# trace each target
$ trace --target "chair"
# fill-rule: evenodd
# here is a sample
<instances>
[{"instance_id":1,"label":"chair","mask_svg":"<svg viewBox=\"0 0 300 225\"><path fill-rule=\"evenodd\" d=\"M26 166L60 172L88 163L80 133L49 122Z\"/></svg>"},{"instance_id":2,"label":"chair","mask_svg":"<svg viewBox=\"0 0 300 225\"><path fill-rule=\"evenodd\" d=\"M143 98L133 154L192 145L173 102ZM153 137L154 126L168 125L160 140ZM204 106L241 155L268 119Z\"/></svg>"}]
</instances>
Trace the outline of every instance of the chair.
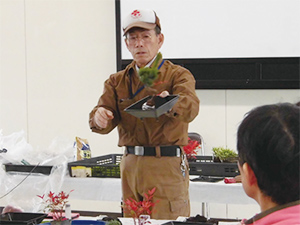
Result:
<instances>
[{"instance_id":1,"label":"chair","mask_svg":"<svg viewBox=\"0 0 300 225\"><path fill-rule=\"evenodd\" d=\"M188 136L191 140L195 140L199 142L201 147L201 155L204 156L205 154L204 144L204 140L202 136L198 133L194 132L188 132ZM202 202L202 215L208 217L208 203Z\"/></svg>"}]
</instances>

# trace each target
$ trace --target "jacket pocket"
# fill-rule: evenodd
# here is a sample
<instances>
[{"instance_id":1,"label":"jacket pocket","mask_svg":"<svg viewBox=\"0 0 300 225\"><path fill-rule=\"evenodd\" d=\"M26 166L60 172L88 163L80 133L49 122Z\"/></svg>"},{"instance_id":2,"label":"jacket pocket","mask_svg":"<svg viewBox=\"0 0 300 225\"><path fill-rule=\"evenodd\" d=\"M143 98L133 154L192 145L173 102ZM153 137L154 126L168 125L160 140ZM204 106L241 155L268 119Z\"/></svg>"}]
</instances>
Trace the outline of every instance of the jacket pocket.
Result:
<instances>
[{"instance_id":1,"label":"jacket pocket","mask_svg":"<svg viewBox=\"0 0 300 225\"><path fill-rule=\"evenodd\" d=\"M184 213L188 210L189 204L189 200L185 199L180 199L182 200L176 200L170 201L170 208L171 212L182 212L184 216Z\"/></svg>"}]
</instances>

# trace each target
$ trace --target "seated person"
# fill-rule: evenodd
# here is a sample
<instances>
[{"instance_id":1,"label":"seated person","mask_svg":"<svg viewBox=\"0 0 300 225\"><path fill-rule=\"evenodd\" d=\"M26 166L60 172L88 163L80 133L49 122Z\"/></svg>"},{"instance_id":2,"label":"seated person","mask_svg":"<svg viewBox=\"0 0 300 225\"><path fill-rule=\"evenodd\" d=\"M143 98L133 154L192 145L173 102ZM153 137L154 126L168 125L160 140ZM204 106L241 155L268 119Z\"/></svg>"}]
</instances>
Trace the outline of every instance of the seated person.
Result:
<instances>
[{"instance_id":1,"label":"seated person","mask_svg":"<svg viewBox=\"0 0 300 225\"><path fill-rule=\"evenodd\" d=\"M299 170L299 164L300 160L299 155L299 131L300 107L289 103L278 104L261 106L254 109L248 113L238 128L237 141L237 146L239 158L239 168L241 175L243 187L247 195L257 201L261 208L261 212L248 220L243 220L240 224L267 225L291 225L300 224L300 196L299 181L300 177Z\"/></svg>"}]
</instances>

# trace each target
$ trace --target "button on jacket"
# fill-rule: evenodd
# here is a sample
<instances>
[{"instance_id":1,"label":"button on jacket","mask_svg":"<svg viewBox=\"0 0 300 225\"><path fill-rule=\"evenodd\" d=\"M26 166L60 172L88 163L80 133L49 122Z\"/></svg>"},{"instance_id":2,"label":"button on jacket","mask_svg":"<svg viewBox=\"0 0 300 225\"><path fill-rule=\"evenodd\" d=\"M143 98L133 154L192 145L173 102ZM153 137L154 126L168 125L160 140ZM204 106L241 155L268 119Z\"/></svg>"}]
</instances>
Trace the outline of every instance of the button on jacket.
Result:
<instances>
[{"instance_id":1,"label":"button on jacket","mask_svg":"<svg viewBox=\"0 0 300 225\"><path fill-rule=\"evenodd\" d=\"M90 127L92 131L102 134L107 134L117 126L119 134L119 146L151 146L174 145L185 146L188 141L187 130L188 132L188 123L192 121L198 114L200 102L195 93L195 80L192 74L186 69L165 59L159 71L158 77L151 89L145 88L138 92L138 89L142 87L143 83L139 80L134 61L123 70L111 75L105 82L104 91L97 104L90 114ZM164 114L157 118L146 118L140 119L123 111L126 107L149 95L158 94L166 90L172 95L179 95L179 99L173 107L168 113ZM108 126L104 129L100 128L94 123L92 119L96 111L100 106L112 111L114 115L114 119L109 122Z\"/></svg>"}]
</instances>

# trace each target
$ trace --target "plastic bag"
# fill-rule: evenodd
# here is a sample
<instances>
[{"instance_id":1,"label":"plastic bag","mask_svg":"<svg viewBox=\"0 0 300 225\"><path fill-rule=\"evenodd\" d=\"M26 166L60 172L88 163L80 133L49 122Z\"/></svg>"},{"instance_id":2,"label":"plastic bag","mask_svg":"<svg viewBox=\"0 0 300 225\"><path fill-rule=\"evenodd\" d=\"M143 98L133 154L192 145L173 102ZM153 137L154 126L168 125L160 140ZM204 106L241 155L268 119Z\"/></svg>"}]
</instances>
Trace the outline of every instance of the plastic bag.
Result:
<instances>
[{"instance_id":1,"label":"plastic bag","mask_svg":"<svg viewBox=\"0 0 300 225\"><path fill-rule=\"evenodd\" d=\"M11 135L5 136L2 135L2 132L0 132L0 148L1 152L0 155L2 159L2 162L17 164L23 164L29 160L29 158L32 154L33 150L32 146L27 143L25 138L24 135L24 131L20 131L22 132L12 133Z\"/></svg>"},{"instance_id":2,"label":"plastic bag","mask_svg":"<svg viewBox=\"0 0 300 225\"><path fill-rule=\"evenodd\" d=\"M49 147L42 149L34 149L31 145L26 142L23 130L4 137L0 131L0 150L6 149L7 150L0 153L0 205L5 206L9 205L20 208L27 212L39 212L41 205L41 199L36 196L41 195L51 192L60 192L65 178L68 173L67 168L68 168L67 163L74 160L74 154L73 141L67 140L61 137L54 138ZM52 167L51 173L48 175L37 173L7 172L6 173L4 164L8 163L19 164L24 164L25 160L29 165L51 165Z\"/></svg>"}]
</instances>

